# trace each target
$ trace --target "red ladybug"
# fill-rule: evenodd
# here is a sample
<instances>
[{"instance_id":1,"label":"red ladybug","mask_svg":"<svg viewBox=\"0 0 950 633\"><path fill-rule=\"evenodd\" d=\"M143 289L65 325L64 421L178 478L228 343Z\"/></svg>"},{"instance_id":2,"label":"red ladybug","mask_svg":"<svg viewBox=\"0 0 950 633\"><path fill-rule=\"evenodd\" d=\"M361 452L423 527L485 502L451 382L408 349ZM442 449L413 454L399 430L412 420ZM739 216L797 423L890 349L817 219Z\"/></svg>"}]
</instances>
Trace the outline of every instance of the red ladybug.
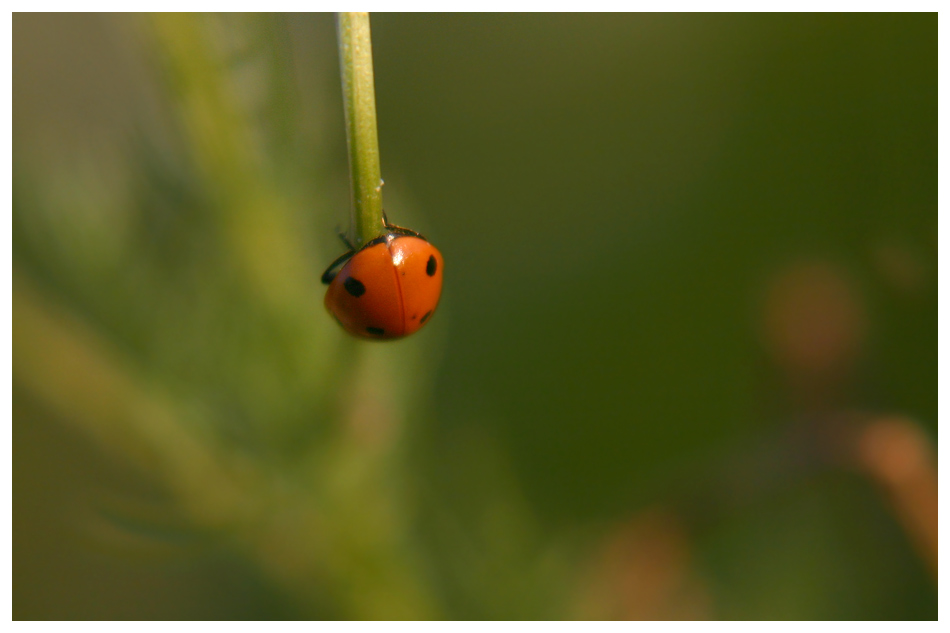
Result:
<instances>
[{"instance_id":1,"label":"red ladybug","mask_svg":"<svg viewBox=\"0 0 950 633\"><path fill-rule=\"evenodd\" d=\"M322 282L329 285L325 298L325 306L347 332L358 337L383 340L400 338L416 332L430 319L436 308L441 294L443 267L443 259L439 251L418 233L386 223L387 234L372 240L357 251L351 250L334 261L322 276Z\"/></svg>"}]
</instances>

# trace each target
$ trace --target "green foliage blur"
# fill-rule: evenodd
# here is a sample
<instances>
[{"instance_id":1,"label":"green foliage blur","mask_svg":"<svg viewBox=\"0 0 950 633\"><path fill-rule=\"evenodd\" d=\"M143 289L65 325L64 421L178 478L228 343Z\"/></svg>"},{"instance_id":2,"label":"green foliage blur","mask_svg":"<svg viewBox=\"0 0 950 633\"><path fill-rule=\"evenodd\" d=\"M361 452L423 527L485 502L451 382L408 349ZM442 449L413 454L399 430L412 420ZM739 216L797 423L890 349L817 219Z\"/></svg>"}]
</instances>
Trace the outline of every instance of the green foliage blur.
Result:
<instances>
[{"instance_id":1,"label":"green foliage blur","mask_svg":"<svg viewBox=\"0 0 950 633\"><path fill-rule=\"evenodd\" d=\"M936 577L899 507L843 446L881 416L909 421L933 447L937 428L937 15L372 15L384 205L391 221L427 234L447 260L442 304L429 326L405 341L381 344L350 340L323 309L320 273L342 248L335 233L349 222L349 184L333 15L14 15L13 22L13 617L17 619L563 619L567 618L936 619Z\"/></svg>"}]
</instances>

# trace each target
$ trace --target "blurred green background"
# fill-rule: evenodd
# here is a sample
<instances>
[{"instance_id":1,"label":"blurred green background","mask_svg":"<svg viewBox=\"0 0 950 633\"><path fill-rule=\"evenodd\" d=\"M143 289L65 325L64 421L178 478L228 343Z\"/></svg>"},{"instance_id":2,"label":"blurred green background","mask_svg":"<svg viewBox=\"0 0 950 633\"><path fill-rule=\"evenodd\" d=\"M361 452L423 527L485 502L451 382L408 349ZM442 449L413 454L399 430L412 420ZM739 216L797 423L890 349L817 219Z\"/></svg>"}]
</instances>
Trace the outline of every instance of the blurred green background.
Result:
<instances>
[{"instance_id":1,"label":"blurred green background","mask_svg":"<svg viewBox=\"0 0 950 633\"><path fill-rule=\"evenodd\" d=\"M13 614L15 619L519 618L936 619L936 559L914 518L937 504L926 483L937 430L937 15L372 15L385 209L392 221L427 234L447 259L442 305L429 326L411 339L385 345L350 340L324 311L319 274L341 249L335 231L348 223L349 191L334 21L333 15L13 15L13 435L14 439ZM867 440L881 419L913 442ZM878 464L910 463L893 482Z\"/></svg>"}]
</instances>

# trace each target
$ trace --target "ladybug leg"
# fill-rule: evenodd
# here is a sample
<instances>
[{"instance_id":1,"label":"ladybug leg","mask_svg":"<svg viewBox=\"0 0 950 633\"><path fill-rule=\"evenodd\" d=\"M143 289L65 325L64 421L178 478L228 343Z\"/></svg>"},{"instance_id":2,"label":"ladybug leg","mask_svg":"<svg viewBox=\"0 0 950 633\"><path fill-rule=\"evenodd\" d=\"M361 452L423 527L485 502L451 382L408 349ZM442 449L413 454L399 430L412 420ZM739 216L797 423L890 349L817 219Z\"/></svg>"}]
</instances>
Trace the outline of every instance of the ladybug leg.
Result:
<instances>
[{"instance_id":1,"label":"ladybug leg","mask_svg":"<svg viewBox=\"0 0 950 633\"><path fill-rule=\"evenodd\" d=\"M388 225L387 229L392 232L401 235L420 238L427 241L425 237L421 234L417 232L407 228L394 225Z\"/></svg>"},{"instance_id":2,"label":"ladybug leg","mask_svg":"<svg viewBox=\"0 0 950 633\"><path fill-rule=\"evenodd\" d=\"M321 282L324 284L330 284L335 277L338 271L336 269L355 254L355 250L350 250L339 257L331 263L321 276Z\"/></svg>"},{"instance_id":3,"label":"ladybug leg","mask_svg":"<svg viewBox=\"0 0 950 633\"><path fill-rule=\"evenodd\" d=\"M337 234L348 250L353 251L357 250L350 242L347 237L345 232L337 228Z\"/></svg>"},{"instance_id":4,"label":"ladybug leg","mask_svg":"<svg viewBox=\"0 0 950 633\"><path fill-rule=\"evenodd\" d=\"M383 215L384 225L390 232L406 236L416 237L425 240L424 236L417 232L407 228L398 226L390 223L384 210Z\"/></svg>"}]
</instances>

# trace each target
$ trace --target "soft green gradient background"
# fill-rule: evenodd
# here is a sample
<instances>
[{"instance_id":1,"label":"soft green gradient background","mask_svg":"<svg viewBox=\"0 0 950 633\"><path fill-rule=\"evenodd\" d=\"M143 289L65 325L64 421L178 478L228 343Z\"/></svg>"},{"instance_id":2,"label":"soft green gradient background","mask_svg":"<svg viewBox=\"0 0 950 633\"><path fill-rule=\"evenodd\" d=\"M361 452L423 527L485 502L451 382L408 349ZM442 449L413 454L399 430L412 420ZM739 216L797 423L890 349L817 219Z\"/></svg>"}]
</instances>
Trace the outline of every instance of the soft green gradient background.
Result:
<instances>
[{"instance_id":1,"label":"soft green gradient background","mask_svg":"<svg viewBox=\"0 0 950 633\"><path fill-rule=\"evenodd\" d=\"M605 532L648 507L708 502L688 524L694 567L710 593L710 618L936 619L936 586L872 486L853 473L834 469L787 473L748 497L715 488L719 471L775 438L800 411L763 343L762 302L777 275L800 262L822 262L845 277L868 317L858 364L825 406L900 413L937 433L937 18L933 15L374 15L372 21L385 207L392 221L427 234L447 258L443 302L431 325L410 340L382 347L348 341L322 310L318 276L340 247L333 232L348 219L347 169L333 20L327 15L210 20L166 36L180 45L178 67L163 65L148 24L128 16L18 15L14 16L14 306L25 283L119 352L150 392L159 391L217 453L247 455L257 469L296 483L316 468L301 498L348 543L342 555L313 554L334 590L312 587L261 552L251 530L202 524L167 491L168 482L124 453L125 445L68 418L69 405L25 379L20 363L37 343L14 316L14 618L33 618L568 617L578 570ZM187 118L180 91L192 69L202 90L216 75L229 77L236 117ZM360 439L335 441L349 409L387 449L367 457ZM403 585L403 573L419 581L418 610L387 611L385 595ZM228 61L203 70L188 46L204 41ZM212 127L238 149L191 154ZM233 168L230 157L252 144L247 162ZM356 472L359 485L322 486ZM302 544L322 536L288 529ZM372 426L389 415L397 433Z\"/></svg>"}]
</instances>

